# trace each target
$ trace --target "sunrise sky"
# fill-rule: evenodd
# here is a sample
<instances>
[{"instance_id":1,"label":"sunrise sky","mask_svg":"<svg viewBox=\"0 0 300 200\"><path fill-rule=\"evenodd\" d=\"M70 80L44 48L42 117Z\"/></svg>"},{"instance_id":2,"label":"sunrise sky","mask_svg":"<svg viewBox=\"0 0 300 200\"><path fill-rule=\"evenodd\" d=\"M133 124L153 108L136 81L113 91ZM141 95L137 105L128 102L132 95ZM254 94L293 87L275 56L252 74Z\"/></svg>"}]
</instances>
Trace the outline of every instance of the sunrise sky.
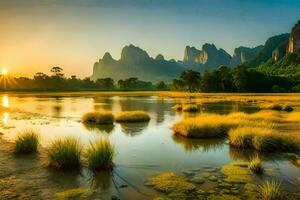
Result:
<instances>
[{"instance_id":1,"label":"sunrise sky","mask_svg":"<svg viewBox=\"0 0 300 200\"><path fill-rule=\"evenodd\" d=\"M47 73L52 66L61 66L68 76L74 74L80 77L91 76L93 63L103 56L106 51L110 52L114 58L119 59L122 47L131 43L145 49L152 57L160 53L168 59L182 59L184 47L188 44L201 48L202 44L207 42L223 48L232 54L234 48L242 45L252 47L263 43L268 38L276 34L289 32L292 26L300 17L300 0L294 0L189 0L25 0L0 0L0 70L5 68L12 74L19 76L31 76L38 71Z\"/></svg>"}]
</instances>

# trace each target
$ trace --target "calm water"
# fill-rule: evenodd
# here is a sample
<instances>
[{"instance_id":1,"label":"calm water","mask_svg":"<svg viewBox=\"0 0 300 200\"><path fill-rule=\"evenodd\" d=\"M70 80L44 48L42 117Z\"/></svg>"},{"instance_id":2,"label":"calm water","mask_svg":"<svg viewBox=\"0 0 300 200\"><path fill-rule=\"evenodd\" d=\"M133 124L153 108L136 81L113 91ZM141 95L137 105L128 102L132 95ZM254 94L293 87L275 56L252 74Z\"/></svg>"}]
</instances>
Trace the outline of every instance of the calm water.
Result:
<instances>
[{"instance_id":1,"label":"calm water","mask_svg":"<svg viewBox=\"0 0 300 200\"><path fill-rule=\"evenodd\" d=\"M73 136L79 139L84 145L97 138L108 136L116 148L117 154L114 161L116 165L113 174L103 174L95 175L85 169L79 174L61 174L51 177L58 188L69 189L77 187L88 187L100 190L105 198L115 195L127 199L150 199L158 194L149 187L144 186L144 182L150 177L160 172L171 171L180 173L184 170L206 167L219 167L237 160L246 160L252 155L229 148L226 140L220 140L186 139L173 135L170 128L174 122L190 115L176 112L170 108L180 100L152 96L144 97L125 97L121 96L107 97L96 96L82 97L64 97L52 95L39 96L31 95L22 95L2 94L0 100L2 100L1 121L1 130L4 134L4 139L14 140L16 135L20 130L29 129L40 130L42 143L45 148L53 139L68 136ZM116 113L120 111L137 110L144 110L151 115L150 123L126 124L115 124L111 126L86 127L79 122L81 116L87 111L111 110ZM296 178L300 176L300 170L291 164L280 155L267 155L265 164L277 171L275 177L283 183L288 190L297 191ZM255 107L233 103L222 104L204 104L201 112L208 112L224 114L240 111L251 113L259 110ZM123 185L128 185L128 187L118 188Z\"/></svg>"}]
</instances>

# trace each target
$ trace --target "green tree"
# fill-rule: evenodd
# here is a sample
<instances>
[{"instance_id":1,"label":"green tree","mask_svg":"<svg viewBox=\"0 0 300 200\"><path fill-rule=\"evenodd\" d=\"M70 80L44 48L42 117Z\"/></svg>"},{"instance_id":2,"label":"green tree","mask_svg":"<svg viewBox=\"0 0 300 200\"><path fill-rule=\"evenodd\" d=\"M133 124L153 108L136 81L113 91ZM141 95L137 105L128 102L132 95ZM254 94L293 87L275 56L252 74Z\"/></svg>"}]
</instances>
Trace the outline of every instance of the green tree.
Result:
<instances>
[{"instance_id":1,"label":"green tree","mask_svg":"<svg viewBox=\"0 0 300 200\"><path fill-rule=\"evenodd\" d=\"M201 74L200 73L193 70L186 70L182 72L180 78L184 83L187 88L188 91L190 92L194 92L200 89Z\"/></svg>"},{"instance_id":2,"label":"green tree","mask_svg":"<svg viewBox=\"0 0 300 200\"><path fill-rule=\"evenodd\" d=\"M236 88L238 92L246 92L247 90L247 68L245 66L241 65L233 69L233 84Z\"/></svg>"},{"instance_id":3,"label":"green tree","mask_svg":"<svg viewBox=\"0 0 300 200\"><path fill-rule=\"evenodd\" d=\"M167 86L164 81L161 81L156 84L156 88L159 90L166 90L167 88Z\"/></svg>"}]
</instances>

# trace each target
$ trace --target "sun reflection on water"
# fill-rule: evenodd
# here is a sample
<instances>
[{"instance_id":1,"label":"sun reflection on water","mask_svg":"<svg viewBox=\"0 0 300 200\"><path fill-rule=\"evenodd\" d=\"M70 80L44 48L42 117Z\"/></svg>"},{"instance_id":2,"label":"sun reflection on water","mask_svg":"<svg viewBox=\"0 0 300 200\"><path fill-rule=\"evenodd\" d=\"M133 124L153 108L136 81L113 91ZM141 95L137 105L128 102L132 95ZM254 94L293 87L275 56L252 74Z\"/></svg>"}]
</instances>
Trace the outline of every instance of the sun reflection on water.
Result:
<instances>
[{"instance_id":1,"label":"sun reflection on water","mask_svg":"<svg viewBox=\"0 0 300 200\"><path fill-rule=\"evenodd\" d=\"M8 124L9 117L9 113L8 112L4 112L6 113L3 113L3 122L4 126L7 126Z\"/></svg>"},{"instance_id":2,"label":"sun reflection on water","mask_svg":"<svg viewBox=\"0 0 300 200\"><path fill-rule=\"evenodd\" d=\"M4 97L3 95L2 101L2 105L3 107L8 108L9 106L9 99L7 95L5 95Z\"/></svg>"}]
</instances>

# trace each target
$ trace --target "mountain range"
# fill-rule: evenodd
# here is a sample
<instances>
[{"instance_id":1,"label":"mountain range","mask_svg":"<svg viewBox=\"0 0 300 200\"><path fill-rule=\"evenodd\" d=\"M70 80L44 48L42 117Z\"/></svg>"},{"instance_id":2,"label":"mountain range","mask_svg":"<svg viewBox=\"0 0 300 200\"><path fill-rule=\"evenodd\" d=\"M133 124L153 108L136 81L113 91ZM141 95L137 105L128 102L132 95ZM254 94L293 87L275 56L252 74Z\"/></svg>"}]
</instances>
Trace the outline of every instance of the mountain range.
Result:
<instances>
[{"instance_id":1,"label":"mountain range","mask_svg":"<svg viewBox=\"0 0 300 200\"><path fill-rule=\"evenodd\" d=\"M195 47L185 46L183 60L175 61L174 59L166 60L163 55L159 54L154 58L149 56L147 52L139 47L130 44L122 49L120 60L115 60L107 51L102 58L94 64L93 73L91 77L94 81L95 79L110 77L116 80L132 77L136 77L146 81L169 81L179 76L180 73L186 69L192 69L201 72L214 69L221 65L232 67L242 64L251 67L257 67L270 60L276 62L288 54L294 53L300 55L300 20L292 29L291 34L287 33L271 37L262 45L252 48L243 46L235 48L234 52L232 56L223 49L221 48L218 49L214 44L204 44L200 50Z\"/></svg>"}]
</instances>

